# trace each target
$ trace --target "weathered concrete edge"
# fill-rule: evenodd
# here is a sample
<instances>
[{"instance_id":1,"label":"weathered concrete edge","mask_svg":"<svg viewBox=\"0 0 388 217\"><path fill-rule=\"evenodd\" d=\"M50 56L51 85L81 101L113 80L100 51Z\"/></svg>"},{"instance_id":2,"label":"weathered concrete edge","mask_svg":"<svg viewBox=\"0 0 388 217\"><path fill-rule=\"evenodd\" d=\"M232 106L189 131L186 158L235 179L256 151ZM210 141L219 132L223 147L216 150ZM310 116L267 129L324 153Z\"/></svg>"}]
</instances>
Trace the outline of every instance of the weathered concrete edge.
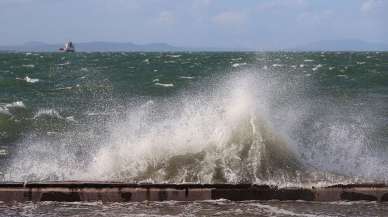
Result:
<instances>
[{"instance_id":1,"label":"weathered concrete edge","mask_svg":"<svg viewBox=\"0 0 388 217\"><path fill-rule=\"evenodd\" d=\"M150 201L164 201L168 200L179 201L211 200L222 199L226 199L234 201L253 200L294 200L317 201L356 201L360 200L384 202L388 200L388 186L384 184L363 184L339 185L324 187L300 188L279 188L275 186L243 184L139 184L107 182L49 182L47 183L0 183L0 201L8 202L15 201L23 202L26 201L65 201L69 202L86 201L121 202Z\"/></svg>"}]
</instances>

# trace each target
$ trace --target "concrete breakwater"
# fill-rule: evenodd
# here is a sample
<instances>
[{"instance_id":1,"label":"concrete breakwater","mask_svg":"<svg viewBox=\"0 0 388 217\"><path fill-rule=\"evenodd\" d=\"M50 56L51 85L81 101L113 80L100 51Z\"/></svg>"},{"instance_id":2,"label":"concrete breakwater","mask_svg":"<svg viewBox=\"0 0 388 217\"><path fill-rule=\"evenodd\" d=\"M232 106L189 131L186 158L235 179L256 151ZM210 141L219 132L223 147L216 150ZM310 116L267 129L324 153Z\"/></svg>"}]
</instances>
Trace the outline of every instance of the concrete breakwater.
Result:
<instances>
[{"instance_id":1,"label":"concrete breakwater","mask_svg":"<svg viewBox=\"0 0 388 217\"><path fill-rule=\"evenodd\" d=\"M388 185L382 184L359 184L337 185L323 187L301 188L293 188L289 187L281 188L275 186L243 184L134 184L111 182L56 182L34 183L0 183L0 201L8 202L15 201L23 202L26 201L64 201L68 202L85 201L122 202L149 201L164 201L168 200L181 201L209 200L226 199L234 201L253 200L294 200L317 201L356 201L360 200L381 202L388 201Z\"/></svg>"}]
</instances>

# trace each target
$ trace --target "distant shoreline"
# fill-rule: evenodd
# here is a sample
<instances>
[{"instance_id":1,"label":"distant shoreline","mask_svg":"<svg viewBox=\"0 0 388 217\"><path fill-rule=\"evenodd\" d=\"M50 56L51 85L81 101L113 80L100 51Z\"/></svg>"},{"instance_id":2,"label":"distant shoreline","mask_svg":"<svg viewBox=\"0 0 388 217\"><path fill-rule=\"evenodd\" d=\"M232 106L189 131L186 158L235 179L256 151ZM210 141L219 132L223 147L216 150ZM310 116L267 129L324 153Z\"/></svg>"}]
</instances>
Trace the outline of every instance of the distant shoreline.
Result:
<instances>
[{"instance_id":1,"label":"distant shoreline","mask_svg":"<svg viewBox=\"0 0 388 217\"><path fill-rule=\"evenodd\" d=\"M348 40L325 40L294 47L282 48L260 48L224 47L201 47L179 46L172 45L165 43L159 43L137 44L129 42L107 42L103 41L87 42L74 42L76 51L79 52L381 52L388 51L388 45L382 43L368 42L358 40L350 39ZM58 52L59 48L63 47L62 43L49 44L42 42L27 42L20 45L0 45L0 52Z\"/></svg>"}]
</instances>

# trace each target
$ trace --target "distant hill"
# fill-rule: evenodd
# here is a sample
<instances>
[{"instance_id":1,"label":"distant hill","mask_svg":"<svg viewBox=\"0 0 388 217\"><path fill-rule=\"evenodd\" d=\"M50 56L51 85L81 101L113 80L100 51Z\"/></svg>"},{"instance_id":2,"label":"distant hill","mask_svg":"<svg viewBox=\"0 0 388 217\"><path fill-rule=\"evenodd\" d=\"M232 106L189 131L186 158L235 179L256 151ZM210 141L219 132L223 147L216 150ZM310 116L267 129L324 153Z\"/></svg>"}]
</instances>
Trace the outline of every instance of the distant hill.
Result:
<instances>
[{"instance_id":1,"label":"distant hill","mask_svg":"<svg viewBox=\"0 0 388 217\"><path fill-rule=\"evenodd\" d=\"M290 50L299 51L388 51L388 44L379 43L362 41L363 40L351 39L345 39L343 40L324 40L310 43L305 45L299 46L295 48L291 48Z\"/></svg>"},{"instance_id":2,"label":"distant hill","mask_svg":"<svg viewBox=\"0 0 388 217\"><path fill-rule=\"evenodd\" d=\"M177 47L164 43L157 43L143 44L141 45L128 42L129 43L111 42L91 42L77 43L75 42L76 51L85 52L104 52L127 51L157 51L155 52L164 51L179 51L190 50L183 48ZM48 44L41 42L28 42L21 45L11 46L0 46L0 50L27 52L56 52L60 48L64 46L63 44Z\"/></svg>"},{"instance_id":3,"label":"distant hill","mask_svg":"<svg viewBox=\"0 0 388 217\"><path fill-rule=\"evenodd\" d=\"M83 52L134 52L138 51L145 52L164 52L169 51L173 52L184 51L253 51L257 49L228 48L206 47L180 47L174 46L164 43L137 44L129 42L112 42L96 41L94 42L81 42L79 43L75 42L76 51ZM353 39L346 39L342 40L325 40L314 42L288 49L281 49L287 51L388 51L388 44L369 42ZM33 41L31 42L27 42L21 45L9 46L0 46L0 52L11 52L9 51L18 52L57 52L59 48L64 47L64 44L49 44L41 42Z\"/></svg>"}]
</instances>

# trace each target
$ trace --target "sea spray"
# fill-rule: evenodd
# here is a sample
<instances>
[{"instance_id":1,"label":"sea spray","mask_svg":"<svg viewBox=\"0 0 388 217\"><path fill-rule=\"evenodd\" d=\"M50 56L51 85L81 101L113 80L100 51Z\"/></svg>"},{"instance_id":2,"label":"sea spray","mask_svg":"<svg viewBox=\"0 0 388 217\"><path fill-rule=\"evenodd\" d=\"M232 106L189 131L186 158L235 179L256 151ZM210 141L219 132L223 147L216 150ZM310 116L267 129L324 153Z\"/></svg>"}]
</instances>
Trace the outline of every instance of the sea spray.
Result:
<instances>
[{"instance_id":1,"label":"sea spray","mask_svg":"<svg viewBox=\"0 0 388 217\"><path fill-rule=\"evenodd\" d=\"M5 88L0 92L4 105L17 101L23 101L27 108L5 109L1 117L7 132L20 132L14 138L1 141L10 147L6 167L1 168L7 181L41 180L111 180L137 182L266 183L280 185L314 185L355 181L384 181L387 175L385 143L386 139L386 111L388 107L384 98L386 94L383 61L384 54L367 54L374 56L373 60L365 60L365 54L353 54L352 59L347 59L348 55L338 54L327 54L327 61L314 54L286 53L264 54L266 58L255 58L256 54L246 53L183 54L173 63L163 64L167 60L160 54L78 54L65 57L55 54L44 54L46 62L33 62L37 67L31 69L29 76L42 79L38 86L23 82L15 82L15 77L25 77L25 72L3 73ZM230 68L230 62L237 57L248 64L236 68ZM175 85L168 88L156 85L151 81L156 78ZM319 64L323 66L308 77L304 75ZM65 67L55 65L68 59L72 63ZM280 63L283 67L268 67L265 71L262 67ZM303 59L314 59L314 64L304 63ZM349 79L338 78L339 73L348 75ZM180 79L179 76L195 77L195 79ZM141 62L146 58L150 60L148 65ZM5 64L5 70L12 70L11 66ZM356 64L356 61L367 61L362 65ZM304 68L291 67L304 64ZM328 66L336 66L330 72ZM65 117L74 117L74 122Z\"/></svg>"}]
</instances>

